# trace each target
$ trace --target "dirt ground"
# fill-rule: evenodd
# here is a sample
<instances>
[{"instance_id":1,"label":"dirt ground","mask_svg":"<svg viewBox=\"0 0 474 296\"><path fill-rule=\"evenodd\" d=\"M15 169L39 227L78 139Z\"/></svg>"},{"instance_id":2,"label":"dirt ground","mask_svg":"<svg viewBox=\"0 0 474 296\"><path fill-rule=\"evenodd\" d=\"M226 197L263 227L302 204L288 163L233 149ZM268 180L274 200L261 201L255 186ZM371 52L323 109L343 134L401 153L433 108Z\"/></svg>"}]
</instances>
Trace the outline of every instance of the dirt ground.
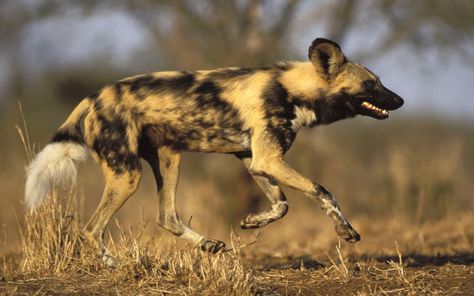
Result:
<instances>
[{"instance_id":1,"label":"dirt ground","mask_svg":"<svg viewBox=\"0 0 474 296\"><path fill-rule=\"evenodd\" d=\"M251 236L244 237L232 236L229 242L233 249L225 253L210 255L191 248L175 240L167 241L168 248L157 248L156 243L145 239L146 235L123 233L114 246L113 252L118 264L115 268L108 268L90 254L77 254L70 258L67 248L62 249L65 257L58 256L52 247L46 251L47 244L34 241L32 236L28 247L24 245L20 251L11 251L1 257L3 266L0 270L0 295L474 295L474 253L472 244L474 240L473 217L465 216L424 225L409 230L398 222L389 222L371 228L369 222L355 221L363 229L366 239L359 244L350 244L338 241L330 232L320 234L320 244L309 243L303 236L290 242L284 229L279 233L272 231L263 234L263 238L252 240ZM302 227L299 233L313 234Z\"/></svg>"},{"instance_id":2,"label":"dirt ground","mask_svg":"<svg viewBox=\"0 0 474 296\"><path fill-rule=\"evenodd\" d=\"M252 294L261 295L474 295L474 253L461 253L453 256L425 256L413 254L405 255L401 271L388 262L396 262L399 258L386 256L377 257L367 256L348 258L347 267L347 272L339 270L328 260L318 260L310 256L294 258L278 258L267 256L256 261L246 261L244 265L253 275L257 284L253 288ZM34 275L20 274L1 278L0 293L4 295L101 295L182 294L177 291L167 290L150 280L143 282L140 276L132 278L118 280L114 275L114 270L103 270L97 273L79 272L68 274L44 276L38 277Z\"/></svg>"}]
</instances>

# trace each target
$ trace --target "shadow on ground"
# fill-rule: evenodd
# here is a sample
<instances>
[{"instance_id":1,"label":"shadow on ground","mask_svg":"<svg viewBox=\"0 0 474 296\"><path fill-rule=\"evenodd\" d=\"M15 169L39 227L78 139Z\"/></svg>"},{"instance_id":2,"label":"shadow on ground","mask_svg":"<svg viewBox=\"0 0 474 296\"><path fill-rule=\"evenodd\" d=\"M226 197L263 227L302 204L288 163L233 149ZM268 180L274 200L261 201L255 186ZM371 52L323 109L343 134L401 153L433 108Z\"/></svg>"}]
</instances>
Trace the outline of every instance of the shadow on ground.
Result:
<instances>
[{"instance_id":1,"label":"shadow on ground","mask_svg":"<svg viewBox=\"0 0 474 296\"><path fill-rule=\"evenodd\" d=\"M474 252L463 252L458 254L450 255L424 255L413 253L403 255L402 258L405 263L406 267L413 267L436 266L442 266L447 264L464 265L468 266L470 265L474 265ZM378 262L386 262L391 261L398 262L399 259L398 256L379 256L377 257L365 255L362 257L366 260L374 260Z\"/></svg>"},{"instance_id":2,"label":"shadow on ground","mask_svg":"<svg viewBox=\"0 0 474 296\"><path fill-rule=\"evenodd\" d=\"M304 256L278 258L269 256L255 260L253 264L260 266L259 270L263 271L292 269L295 270L303 269L312 270L323 268L332 264L327 260L317 260L309 255L302 255ZM411 253L402 256L403 264L404 266L413 268L431 266L443 266L447 264L463 265L467 266L474 265L474 252L464 252L451 255L426 255ZM367 263L371 262L384 264L391 261L395 262L399 262L399 258L398 255L390 256L384 256L362 255L363 256L349 257L348 261L352 263L363 262Z\"/></svg>"},{"instance_id":3,"label":"shadow on ground","mask_svg":"<svg viewBox=\"0 0 474 296\"><path fill-rule=\"evenodd\" d=\"M303 269L312 270L326 267L324 266L326 265L308 255L302 255L304 256L278 258L270 256L265 257L254 261L254 264L260 266L259 270L263 271L276 270L281 270L292 269L296 270Z\"/></svg>"}]
</instances>

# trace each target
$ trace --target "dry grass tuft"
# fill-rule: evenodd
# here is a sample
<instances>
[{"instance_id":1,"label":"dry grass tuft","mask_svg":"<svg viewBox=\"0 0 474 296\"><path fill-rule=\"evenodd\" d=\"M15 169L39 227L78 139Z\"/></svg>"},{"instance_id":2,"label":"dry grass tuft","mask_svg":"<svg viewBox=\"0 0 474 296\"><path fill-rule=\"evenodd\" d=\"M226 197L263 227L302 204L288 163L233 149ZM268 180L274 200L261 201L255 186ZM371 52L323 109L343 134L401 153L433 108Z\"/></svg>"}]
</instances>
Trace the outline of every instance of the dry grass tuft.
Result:
<instances>
[{"instance_id":1,"label":"dry grass tuft","mask_svg":"<svg viewBox=\"0 0 474 296\"><path fill-rule=\"evenodd\" d=\"M330 256L328 252L326 252L326 254L330 261L332 265L328 270L329 271L333 268L337 271L340 276L341 279L345 282L347 282L349 278L349 271L341 253L341 243L339 239L338 241L338 245L335 246L339 261L339 263L335 263L337 262Z\"/></svg>"},{"instance_id":2,"label":"dry grass tuft","mask_svg":"<svg viewBox=\"0 0 474 296\"><path fill-rule=\"evenodd\" d=\"M53 194L48 199L46 204L38 209L26 215L24 228L21 232L21 246L24 257L24 261L22 265L22 272L52 272L56 274L61 273L67 270L74 264L84 258L84 252L81 253L80 222L78 214L74 209L73 202L75 194L71 194L71 196L66 203L62 202L57 194Z\"/></svg>"},{"instance_id":3,"label":"dry grass tuft","mask_svg":"<svg viewBox=\"0 0 474 296\"><path fill-rule=\"evenodd\" d=\"M157 242L143 235L146 223L140 226L138 230L130 228L126 229L117 222L120 233L118 240L109 239L109 248L118 262L117 266L112 269L105 267L91 248L81 240L81 218L73 202L74 194L69 195L67 201L62 201L57 193L49 198L47 203L36 211L27 215L22 233L22 248L23 260L21 267L22 278L35 278L39 280L53 276L59 279L67 279L74 274L94 278L102 289L121 286L127 283L133 288L144 289L151 293L169 293L175 295L195 295L199 294L216 295L250 295L258 291L253 270L245 268L240 257L240 251L237 239L234 239L232 252L211 255L192 248L185 250L180 249L175 246L165 250L157 245Z\"/></svg>"}]
</instances>

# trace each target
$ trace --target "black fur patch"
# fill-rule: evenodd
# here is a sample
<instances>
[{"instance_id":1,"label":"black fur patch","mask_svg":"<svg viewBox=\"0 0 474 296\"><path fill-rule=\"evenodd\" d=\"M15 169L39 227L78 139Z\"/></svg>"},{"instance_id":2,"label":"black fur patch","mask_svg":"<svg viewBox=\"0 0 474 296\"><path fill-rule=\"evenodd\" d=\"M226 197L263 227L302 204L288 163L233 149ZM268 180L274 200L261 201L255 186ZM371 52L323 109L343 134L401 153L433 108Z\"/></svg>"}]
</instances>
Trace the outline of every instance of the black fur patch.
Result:
<instances>
[{"instance_id":1,"label":"black fur patch","mask_svg":"<svg viewBox=\"0 0 474 296\"><path fill-rule=\"evenodd\" d=\"M238 152L234 154L235 156L241 160L245 158L251 158L252 156L252 152L250 151L244 151L242 152Z\"/></svg>"},{"instance_id":2,"label":"black fur patch","mask_svg":"<svg viewBox=\"0 0 474 296\"><path fill-rule=\"evenodd\" d=\"M363 82L363 86L366 92L371 93L375 92L376 90L376 84L377 82L373 80L367 80Z\"/></svg>"},{"instance_id":3,"label":"black fur patch","mask_svg":"<svg viewBox=\"0 0 474 296\"><path fill-rule=\"evenodd\" d=\"M224 80L236 78L243 76L250 75L254 74L259 69L244 68L240 68L236 69L224 69L211 72L206 77L212 80Z\"/></svg>"},{"instance_id":4,"label":"black fur patch","mask_svg":"<svg viewBox=\"0 0 474 296\"><path fill-rule=\"evenodd\" d=\"M273 65L273 69L274 68L281 71L286 71L291 70L292 66L291 64L283 62L279 62L281 63L277 63Z\"/></svg>"},{"instance_id":5,"label":"black fur patch","mask_svg":"<svg viewBox=\"0 0 474 296\"><path fill-rule=\"evenodd\" d=\"M177 151L185 151L189 150L188 142L192 142L192 139L188 138L190 132L186 131L179 130L168 125L161 125L158 127L156 127L159 131L160 136L162 145L168 146Z\"/></svg>"},{"instance_id":6,"label":"black fur patch","mask_svg":"<svg viewBox=\"0 0 474 296\"><path fill-rule=\"evenodd\" d=\"M232 139L238 134L244 133L242 126L243 125L238 112L233 106L221 98L221 88L212 81L206 80L199 85L193 92L198 109L191 111L189 115L191 119L190 126L194 127L194 131L190 130L186 136L190 140L197 139L203 136L209 143L217 139L234 142ZM203 114L213 114L214 122L209 122L208 120L204 120Z\"/></svg>"},{"instance_id":7,"label":"black fur patch","mask_svg":"<svg viewBox=\"0 0 474 296\"><path fill-rule=\"evenodd\" d=\"M208 108L212 108L223 111L229 105L220 99L220 95L221 91L220 87L212 81L205 81L198 86L198 87L193 90L193 94L197 95L195 99L197 107L204 109Z\"/></svg>"},{"instance_id":8,"label":"black fur patch","mask_svg":"<svg viewBox=\"0 0 474 296\"><path fill-rule=\"evenodd\" d=\"M318 56L318 60L321 65L323 69L325 74L329 74L329 63L330 55L325 52L318 50L317 52Z\"/></svg>"},{"instance_id":9,"label":"black fur patch","mask_svg":"<svg viewBox=\"0 0 474 296\"><path fill-rule=\"evenodd\" d=\"M89 108L87 108L79 117L78 119L73 126L71 126L66 129L58 130L56 134L52 138L51 142L74 142L79 144L83 144L85 143L83 135L83 131L84 119L87 114L88 114Z\"/></svg>"},{"instance_id":10,"label":"black fur patch","mask_svg":"<svg viewBox=\"0 0 474 296\"><path fill-rule=\"evenodd\" d=\"M329 124L338 120L354 117L357 114L353 106L352 97L344 91L338 94L328 97L323 97L314 101L314 109L316 114L317 120L317 124Z\"/></svg>"},{"instance_id":11,"label":"black fur patch","mask_svg":"<svg viewBox=\"0 0 474 296\"><path fill-rule=\"evenodd\" d=\"M122 95L123 91L123 85L119 83L117 83L114 85L115 93L115 101L118 102Z\"/></svg>"},{"instance_id":12,"label":"black fur patch","mask_svg":"<svg viewBox=\"0 0 474 296\"><path fill-rule=\"evenodd\" d=\"M100 114L103 109L103 104L101 100L99 99L97 99L94 104L93 107L94 111L98 114Z\"/></svg>"},{"instance_id":13,"label":"black fur patch","mask_svg":"<svg viewBox=\"0 0 474 296\"><path fill-rule=\"evenodd\" d=\"M291 64L283 62L275 64L271 66L265 66L257 68L247 68L229 69L225 69L214 71L208 74L207 77L212 80L225 80L237 78L254 74L260 71L287 71L292 68Z\"/></svg>"},{"instance_id":14,"label":"black fur patch","mask_svg":"<svg viewBox=\"0 0 474 296\"><path fill-rule=\"evenodd\" d=\"M98 91L91 94L88 96L87 95L87 99L91 100L92 101L96 100L99 96L101 94L98 92Z\"/></svg>"},{"instance_id":15,"label":"black fur patch","mask_svg":"<svg viewBox=\"0 0 474 296\"><path fill-rule=\"evenodd\" d=\"M294 139L295 135L291 128L291 120L295 118L294 109L294 105L289 100L288 92L280 82L279 83L274 77L262 94L264 101L266 114L267 126L268 131L276 137L283 151L286 151L290 146Z\"/></svg>"},{"instance_id":16,"label":"black fur patch","mask_svg":"<svg viewBox=\"0 0 474 296\"><path fill-rule=\"evenodd\" d=\"M102 159L106 161L109 167L113 169L115 173L120 174L126 171L135 170L139 168L139 163L138 156L130 152L129 150L126 132L126 126L116 115L112 120L108 120L101 115L98 115L97 119L101 127L101 132L95 139L92 146L99 156Z\"/></svg>"},{"instance_id":17,"label":"black fur patch","mask_svg":"<svg viewBox=\"0 0 474 296\"><path fill-rule=\"evenodd\" d=\"M326 188L319 184L315 183L312 184L314 184L314 188L315 192L316 192L321 195L327 196L331 196L331 194Z\"/></svg>"},{"instance_id":18,"label":"black fur patch","mask_svg":"<svg viewBox=\"0 0 474 296\"><path fill-rule=\"evenodd\" d=\"M164 77L160 78L149 75L140 76L129 81L122 81L117 83L120 85L128 85L131 92L139 92L140 90L157 91L187 92L192 86L195 80L194 74L187 72L182 72L181 75L174 77Z\"/></svg>"},{"instance_id":19,"label":"black fur patch","mask_svg":"<svg viewBox=\"0 0 474 296\"><path fill-rule=\"evenodd\" d=\"M228 115L238 118L238 112L227 102L222 99L220 95L222 90L218 85L211 81L207 80L202 83L195 89L194 88L193 94L196 94L195 100L196 102L196 106L203 111L214 112L218 112L224 115ZM208 110L212 108L214 110Z\"/></svg>"},{"instance_id":20,"label":"black fur patch","mask_svg":"<svg viewBox=\"0 0 474 296\"><path fill-rule=\"evenodd\" d=\"M198 107L202 109L202 111L213 112L221 117L219 122L217 122L218 125L222 125L223 128L232 128L241 130L242 124L241 124L239 115L236 109L231 105L220 97L221 89L214 82L210 81L205 81L194 90L194 94L197 95L195 99ZM200 118L199 114L195 114L197 126L207 126L209 127L215 123L205 122ZM210 109L212 110L205 110Z\"/></svg>"},{"instance_id":21,"label":"black fur patch","mask_svg":"<svg viewBox=\"0 0 474 296\"><path fill-rule=\"evenodd\" d=\"M291 102L293 103L294 107L303 107L307 109L314 110L314 105L311 101L305 100L304 100L300 97L296 96L292 96L294 97L291 97Z\"/></svg>"},{"instance_id":22,"label":"black fur patch","mask_svg":"<svg viewBox=\"0 0 474 296\"><path fill-rule=\"evenodd\" d=\"M74 134L68 131L58 131L54 136L51 141L52 142L54 143L59 142L74 142L76 143L83 144L84 142L81 136L80 135Z\"/></svg>"}]
</instances>

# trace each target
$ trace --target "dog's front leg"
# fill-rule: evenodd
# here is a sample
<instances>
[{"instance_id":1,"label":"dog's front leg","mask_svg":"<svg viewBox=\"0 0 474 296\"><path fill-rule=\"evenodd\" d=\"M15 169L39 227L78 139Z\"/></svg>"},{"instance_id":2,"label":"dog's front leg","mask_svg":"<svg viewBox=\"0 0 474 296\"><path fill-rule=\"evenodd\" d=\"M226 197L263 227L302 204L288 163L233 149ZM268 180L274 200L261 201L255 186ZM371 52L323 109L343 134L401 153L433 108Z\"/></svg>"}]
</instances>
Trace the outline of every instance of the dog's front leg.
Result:
<instances>
[{"instance_id":1,"label":"dog's front leg","mask_svg":"<svg viewBox=\"0 0 474 296\"><path fill-rule=\"evenodd\" d=\"M273 179L282 184L300 191L313 200L319 202L320 206L333 221L337 232L340 237L350 242L356 242L360 240L360 235L355 231L347 220L343 215L339 206L336 200L329 191L322 186L308 179L300 174L292 168L282 159L283 155L277 152L277 147L273 147L267 143L264 145L254 145L252 151L254 156L250 168L252 174L264 176Z\"/></svg>"}]
</instances>

